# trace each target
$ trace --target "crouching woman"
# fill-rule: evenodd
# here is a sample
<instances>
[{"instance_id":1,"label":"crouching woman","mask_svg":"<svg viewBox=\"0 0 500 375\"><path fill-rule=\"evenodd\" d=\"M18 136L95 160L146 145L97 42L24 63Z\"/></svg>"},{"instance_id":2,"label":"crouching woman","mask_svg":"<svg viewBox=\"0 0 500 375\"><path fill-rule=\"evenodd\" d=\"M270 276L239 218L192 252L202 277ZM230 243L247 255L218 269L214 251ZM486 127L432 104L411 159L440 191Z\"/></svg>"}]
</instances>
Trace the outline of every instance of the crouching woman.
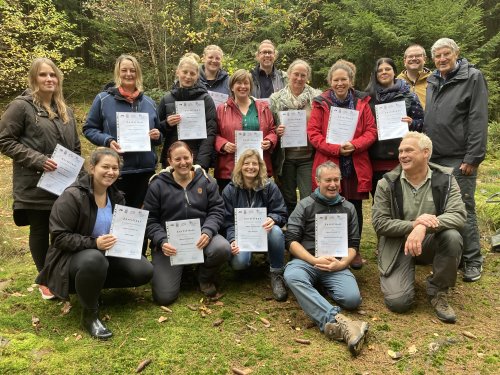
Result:
<instances>
[{"instance_id":1,"label":"crouching woman","mask_svg":"<svg viewBox=\"0 0 500 375\"><path fill-rule=\"evenodd\" d=\"M109 233L114 205L125 203L124 196L114 184L120 174L120 157L114 150L105 147L95 149L90 158L89 174L83 176L68 188L63 193L55 202L51 212L49 225L51 242L44 267L37 279L37 283L45 285L59 298L68 299L70 293L76 293L82 306L82 326L92 337L105 340L111 337L112 333L99 318L99 309L98 302L101 291L106 288L122 288L139 286L148 283L152 277L153 267L146 258L132 259L105 256L105 251L110 249L117 241L116 237Z\"/></svg>"}]
</instances>

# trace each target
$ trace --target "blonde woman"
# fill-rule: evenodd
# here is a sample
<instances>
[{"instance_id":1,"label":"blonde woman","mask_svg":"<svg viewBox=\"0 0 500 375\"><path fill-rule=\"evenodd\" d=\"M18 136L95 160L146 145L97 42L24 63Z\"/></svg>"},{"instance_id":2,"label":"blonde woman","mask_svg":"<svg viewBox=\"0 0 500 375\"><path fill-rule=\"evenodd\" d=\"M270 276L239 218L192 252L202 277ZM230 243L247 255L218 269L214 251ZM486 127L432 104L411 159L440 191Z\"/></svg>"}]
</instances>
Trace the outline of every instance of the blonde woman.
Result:
<instances>
[{"instance_id":1,"label":"blonde woman","mask_svg":"<svg viewBox=\"0 0 500 375\"><path fill-rule=\"evenodd\" d=\"M75 153L80 154L80 143L76 129L73 113L64 101L62 88L63 76L61 72L51 60L44 58L37 58L32 63L28 77L29 89L15 99L9 104L0 121L0 152L13 159L13 214L16 225L30 225L29 245L32 256L38 271L43 268L49 244L49 221L50 211L57 196L36 187L43 171L53 171L57 169L57 163L50 157L58 143ZM51 299L55 297L46 286L41 285L39 289L44 299Z\"/></svg>"},{"instance_id":2,"label":"blonde woman","mask_svg":"<svg viewBox=\"0 0 500 375\"><path fill-rule=\"evenodd\" d=\"M232 181L225 187L222 194L225 205L225 218L224 222L226 233L226 237L231 246L232 257L230 263L233 270L242 270L251 266L251 252L240 252L235 234L234 208L265 207L267 211L267 218L262 226L268 234L268 252L270 267L271 286L274 298L278 301L284 301L288 298L283 277L285 244L283 233L281 229L286 223L288 216L286 206L280 191L274 182L267 179L267 173L265 164L257 150L251 149L244 152L240 157L234 168Z\"/></svg>"},{"instance_id":3,"label":"blonde woman","mask_svg":"<svg viewBox=\"0 0 500 375\"><path fill-rule=\"evenodd\" d=\"M200 80L208 90L229 95L230 94L229 85L229 75L222 67L223 57L224 55L222 49L216 45L209 45L203 50L202 61L203 63L200 67Z\"/></svg>"},{"instance_id":4,"label":"blonde woman","mask_svg":"<svg viewBox=\"0 0 500 375\"><path fill-rule=\"evenodd\" d=\"M215 105L206 88L199 80L199 67L197 62L192 56L185 56L180 59L176 72L176 82L172 90L166 93L166 95L162 98L158 107L158 116L165 131L165 138L161 158L161 162L164 169L168 166L168 160L167 151L172 144L178 140L178 136L177 127L181 121L181 115L176 113L175 104L176 101L204 101L207 134L207 138L191 140L185 141L193 152L194 156L194 164L201 165L206 171L210 166L213 153L214 141L216 130L216 116Z\"/></svg>"}]
</instances>

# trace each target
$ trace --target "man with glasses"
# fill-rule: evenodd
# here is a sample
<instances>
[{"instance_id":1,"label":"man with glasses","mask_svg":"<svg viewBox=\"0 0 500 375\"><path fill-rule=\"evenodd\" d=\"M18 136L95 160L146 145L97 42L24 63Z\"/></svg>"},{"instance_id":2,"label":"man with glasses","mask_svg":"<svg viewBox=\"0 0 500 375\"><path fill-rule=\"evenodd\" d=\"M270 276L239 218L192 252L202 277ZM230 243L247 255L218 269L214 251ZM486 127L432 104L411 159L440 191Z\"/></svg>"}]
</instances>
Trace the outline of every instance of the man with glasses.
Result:
<instances>
[{"instance_id":1,"label":"man with glasses","mask_svg":"<svg viewBox=\"0 0 500 375\"><path fill-rule=\"evenodd\" d=\"M475 201L474 197L476 186L477 170L480 164L484 160L486 152L488 120L488 96L487 85L482 73L464 58L459 58L459 47L451 38L441 38L435 42L431 49L432 57L437 68L428 79L424 125L424 132L432 139L434 150L431 161L441 165L453 168L453 173L458 183L467 212L467 220L461 234L463 238L462 268L464 281L471 282L479 280L481 276L483 259L480 250L480 241L475 209Z\"/></svg>"},{"instance_id":2,"label":"man with glasses","mask_svg":"<svg viewBox=\"0 0 500 375\"><path fill-rule=\"evenodd\" d=\"M410 85L411 89L418 97L423 108L425 109L427 78L431 75L431 71L427 68L424 67L426 60L426 51L421 45L413 44L407 48L404 54L404 65L406 69L399 74L397 78L405 80Z\"/></svg>"},{"instance_id":3,"label":"man with glasses","mask_svg":"<svg viewBox=\"0 0 500 375\"><path fill-rule=\"evenodd\" d=\"M265 40L261 42L255 55L258 63L256 67L251 71L253 82L252 96L258 99L270 98L271 94L280 90L286 86L287 80L286 73L278 69L273 65L278 55L278 52L273 43L269 40Z\"/></svg>"}]
</instances>

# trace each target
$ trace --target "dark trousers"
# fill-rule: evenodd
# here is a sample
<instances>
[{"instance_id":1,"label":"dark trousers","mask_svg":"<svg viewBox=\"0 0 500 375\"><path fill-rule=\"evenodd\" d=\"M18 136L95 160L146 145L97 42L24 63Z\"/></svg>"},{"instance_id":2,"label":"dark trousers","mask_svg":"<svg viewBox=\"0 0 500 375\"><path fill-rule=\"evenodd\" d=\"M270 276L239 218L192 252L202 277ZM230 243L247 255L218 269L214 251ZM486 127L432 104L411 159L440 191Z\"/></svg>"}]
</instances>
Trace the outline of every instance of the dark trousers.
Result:
<instances>
[{"instance_id":1,"label":"dark trousers","mask_svg":"<svg viewBox=\"0 0 500 375\"><path fill-rule=\"evenodd\" d=\"M49 245L49 224L50 210L34 210L29 209L25 210L27 218L29 222L30 229L29 238L29 245L30 251L38 272L40 272L43 268Z\"/></svg>"},{"instance_id":2,"label":"dark trousers","mask_svg":"<svg viewBox=\"0 0 500 375\"><path fill-rule=\"evenodd\" d=\"M125 194L126 205L130 207L141 208L147 191L149 180L153 174L153 172L147 172L143 173L139 173L125 174L120 176L116 183L118 188Z\"/></svg>"},{"instance_id":3,"label":"dark trousers","mask_svg":"<svg viewBox=\"0 0 500 375\"><path fill-rule=\"evenodd\" d=\"M71 257L69 269L70 279L70 290L75 291L83 307L89 309L94 309L98 307L98 299L102 289L113 288L123 288L134 287L146 284L151 280L153 273L153 266L146 258L136 259L132 259L113 257L106 257L103 251L95 249L86 249L76 253Z\"/></svg>"}]
</instances>

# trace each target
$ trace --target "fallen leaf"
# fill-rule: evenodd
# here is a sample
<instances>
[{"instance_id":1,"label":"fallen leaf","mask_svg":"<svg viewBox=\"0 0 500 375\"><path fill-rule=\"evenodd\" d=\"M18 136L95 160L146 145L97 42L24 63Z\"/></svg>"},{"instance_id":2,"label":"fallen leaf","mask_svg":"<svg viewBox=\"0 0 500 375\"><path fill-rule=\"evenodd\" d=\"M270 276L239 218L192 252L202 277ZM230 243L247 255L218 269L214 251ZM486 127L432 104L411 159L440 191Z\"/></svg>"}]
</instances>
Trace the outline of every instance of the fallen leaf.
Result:
<instances>
[{"instance_id":1,"label":"fallen leaf","mask_svg":"<svg viewBox=\"0 0 500 375\"><path fill-rule=\"evenodd\" d=\"M213 326L216 327L220 326L224 321L224 319L220 318L218 319L213 322Z\"/></svg>"},{"instance_id":2,"label":"fallen leaf","mask_svg":"<svg viewBox=\"0 0 500 375\"><path fill-rule=\"evenodd\" d=\"M439 337L439 334L438 333L434 333L433 334L435 337Z\"/></svg>"},{"instance_id":3,"label":"fallen leaf","mask_svg":"<svg viewBox=\"0 0 500 375\"><path fill-rule=\"evenodd\" d=\"M298 343L306 345L310 345L311 343L311 341L306 339L295 338L294 341Z\"/></svg>"},{"instance_id":4,"label":"fallen leaf","mask_svg":"<svg viewBox=\"0 0 500 375\"><path fill-rule=\"evenodd\" d=\"M147 341L147 339L145 338L141 338L143 337L137 339L140 341Z\"/></svg>"},{"instance_id":5,"label":"fallen leaf","mask_svg":"<svg viewBox=\"0 0 500 375\"><path fill-rule=\"evenodd\" d=\"M216 301L214 304L216 306L224 306L224 302L220 301Z\"/></svg>"},{"instance_id":6,"label":"fallen leaf","mask_svg":"<svg viewBox=\"0 0 500 375\"><path fill-rule=\"evenodd\" d=\"M431 352L435 352L439 349L440 345L439 344L435 342L431 342L428 347Z\"/></svg>"},{"instance_id":7,"label":"fallen leaf","mask_svg":"<svg viewBox=\"0 0 500 375\"><path fill-rule=\"evenodd\" d=\"M192 305L187 305L188 309L190 309L192 311L198 311L198 308L196 306Z\"/></svg>"},{"instance_id":8,"label":"fallen leaf","mask_svg":"<svg viewBox=\"0 0 500 375\"><path fill-rule=\"evenodd\" d=\"M361 315L366 315L366 311L362 310L358 310L357 313Z\"/></svg>"},{"instance_id":9,"label":"fallen leaf","mask_svg":"<svg viewBox=\"0 0 500 375\"><path fill-rule=\"evenodd\" d=\"M396 352L392 350L388 350L387 353L392 359L396 360L401 358L402 356L403 355L399 352Z\"/></svg>"},{"instance_id":10,"label":"fallen leaf","mask_svg":"<svg viewBox=\"0 0 500 375\"><path fill-rule=\"evenodd\" d=\"M301 331L301 328L299 327L295 327L296 332L297 331Z\"/></svg>"},{"instance_id":11,"label":"fallen leaf","mask_svg":"<svg viewBox=\"0 0 500 375\"><path fill-rule=\"evenodd\" d=\"M39 328L40 323L40 319L38 317L32 316L32 318L31 322L33 327L38 328Z\"/></svg>"},{"instance_id":12,"label":"fallen leaf","mask_svg":"<svg viewBox=\"0 0 500 375\"><path fill-rule=\"evenodd\" d=\"M237 345L241 344L241 340L239 339L235 339L236 344L239 344Z\"/></svg>"},{"instance_id":13,"label":"fallen leaf","mask_svg":"<svg viewBox=\"0 0 500 375\"><path fill-rule=\"evenodd\" d=\"M11 296L18 297L24 297L25 295L26 294L22 294L18 292L15 292L11 294Z\"/></svg>"},{"instance_id":14,"label":"fallen leaf","mask_svg":"<svg viewBox=\"0 0 500 375\"><path fill-rule=\"evenodd\" d=\"M161 309L166 312L171 313L173 312L171 309L165 306L160 306Z\"/></svg>"},{"instance_id":15,"label":"fallen leaf","mask_svg":"<svg viewBox=\"0 0 500 375\"><path fill-rule=\"evenodd\" d=\"M247 368L241 369L234 367L232 367L231 370L232 370L234 374L239 375L248 375L252 373L254 371L251 369Z\"/></svg>"},{"instance_id":16,"label":"fallen leaf","mask_svg":"<svg viewBox=\"0 0 500 375\"><path fill-rule=\"evenodd\" d=\"M67 342L68 341L70 337L65 337L64 341Z\"/></svg>"},{"instance_id":17,"label":"fallen leaf","mask_svg":"<svg viewBox=\"0 0 500 375\"><path fill-rule=\"evenodd\" d=\"M462 331L462 334L466 337L473 339L477 339L477 336L476 336L472 333L468 331Z\"/></svg>"},{"instance_id":18,"label":"fallen leaf","mask_svg":"<svg viewBox=\"0 0 500 375\"><path fill-rule=\"evenodd\" d=\"M203 319L204 318L208 315L207 314L206 312L202 310L201 312L200 310L200 315Z\"/></svg>"},{"instance_id":19,"label":"fallen leaf","mask_svg":"<svg viewBox=\"0 0 500 375\"><path fill-rule=\"evenodd\" d=\"M380 321L380 318L376 317L372 317L371 320L374 321Z\"/></svg>"},{"instance_id":20,"label":"fallen leaf","mask_svg":"<svg viewBox=\"0 0 500 375\"><path fill-rule=\"evenodd\" d=\"M34 288L32 287L28 287L27 290L29 292L33 292Z\"/></svg>"},{"instance_id":21,"label":"fallen leaf","mask_svg":"<svg viewBox=\"0 0 500 375\"><path fill-rule=\"evenodd\" d=\"M109 314L105 314L102 319L102 321L110 321L111 319L111 318Z\"/></svg>"},{"instance_id":22,"label":"fallen leaf","mask_svg":"<svg viewBox=\"0 0 500 375\"><path fill-rule=\"evenodd\" d=\"M160 316L160 318L158 318L158 322L161 323L162 323L168 320L168 318L164 316Z\"/></svg>"},{"instance_id":23,"label":"fallen leaf","mask_svg":"<svg viewBox=\"0 0 500 375\"><path fill-rule=\"evenodd\" d=\"M201 305L203 303L204 299L203 297L202 297L199 302Z\"/></svg>"},{"instance_id":24,"label":"fallen leaf","mask_svg":"<svg viewBox=\"0 0 500 375\"><path fill-rule=\"evenodd\" d=\"M431 319L431 323L432 322L435 324L439 324L439 321L435 319Z\"/></svg>"},{"instance_id":25,"label":"fallen leaf","mask_svg":"<svg viewBox=\"0 0 500 375\"><path fill-rule=\"evenodd\" d=\"M78 341L82 339L82 335L78 334L75 338L75 341Z\"/></svg>"},{"instance_id":26,"label":"fallen leaf","mask_svg":"<svg viewBox=\"0 0 500 375\"><path fill-rule=\"evenodd\" d=\"M417 353L417 349L415 345L411 345L408 349L409 354L412 355Z\"/></svg>"},{"instance_id":27,"label":"fallen leaf","mask_svg":"<svg viewBox=\"0 0 500 375\"><path fill-rule=\"evenodd\" d=\"M254 312L255 314L260 315L259 311L255 310Z\"/></svg>"},{"instance_id":28,"label":"fallen leaf","mask_svg":"<svg viewBox=\"0 0 500 375\"><path fill-rule=\"evenodd\" d=\"M246 327L254 331L257 331L257 328L254 327L249 324L246 324Z\"/></svg>"},{"instance_id":29,"label":"fallen leaf","mask_svg":"<svg viewBox=\"0 0 500 375\"><path fill-rule=\"evenodd\" d=\"M479 358L484 358L485 354L483 353L478 352L477 355Z\"/></svg>"},{"instance_id":30,"label":"fallen leaf","mask_svg":"<svg viewBox=\"0 0 500 375\"><path fill-rule=\"evenodd\" d=\"M136 373L139 373L143 371L152 361L151 359L146 359L139 363L139 364L136 369Z\"/></svg>"},{"instance_id":31,"label":"fallen leaf","mask_svg":"<svg viewBox=\"0 0 500 375\"><path fill-rule=\"evenodd\" d=\"M373 345L368 345L368 349L370 350L374 350L375 348L375 346Z\"/></svg>"},{"instance_id":32,"label":"fallen leaf","mask_svg":"<svg viewBox=\"0 0 500 375\"><path fill-rule=\"evenodd\" d=\"M66 301L61 309L62 316L63 315L67 315L70 311L72 307L71 303L68 301Z\"/></svg>"},{"instance_id":33,"label":"fallen leaf","mask_svg":"<svg viewBox=\"0 0 500 375\"><path fill-rule=\"evenodd\" d=\"M260 319L262 323L263 323L266 328L269 328L271 325L271 323L266 319L262 317Z\"/></svg>"}]
</instances>

